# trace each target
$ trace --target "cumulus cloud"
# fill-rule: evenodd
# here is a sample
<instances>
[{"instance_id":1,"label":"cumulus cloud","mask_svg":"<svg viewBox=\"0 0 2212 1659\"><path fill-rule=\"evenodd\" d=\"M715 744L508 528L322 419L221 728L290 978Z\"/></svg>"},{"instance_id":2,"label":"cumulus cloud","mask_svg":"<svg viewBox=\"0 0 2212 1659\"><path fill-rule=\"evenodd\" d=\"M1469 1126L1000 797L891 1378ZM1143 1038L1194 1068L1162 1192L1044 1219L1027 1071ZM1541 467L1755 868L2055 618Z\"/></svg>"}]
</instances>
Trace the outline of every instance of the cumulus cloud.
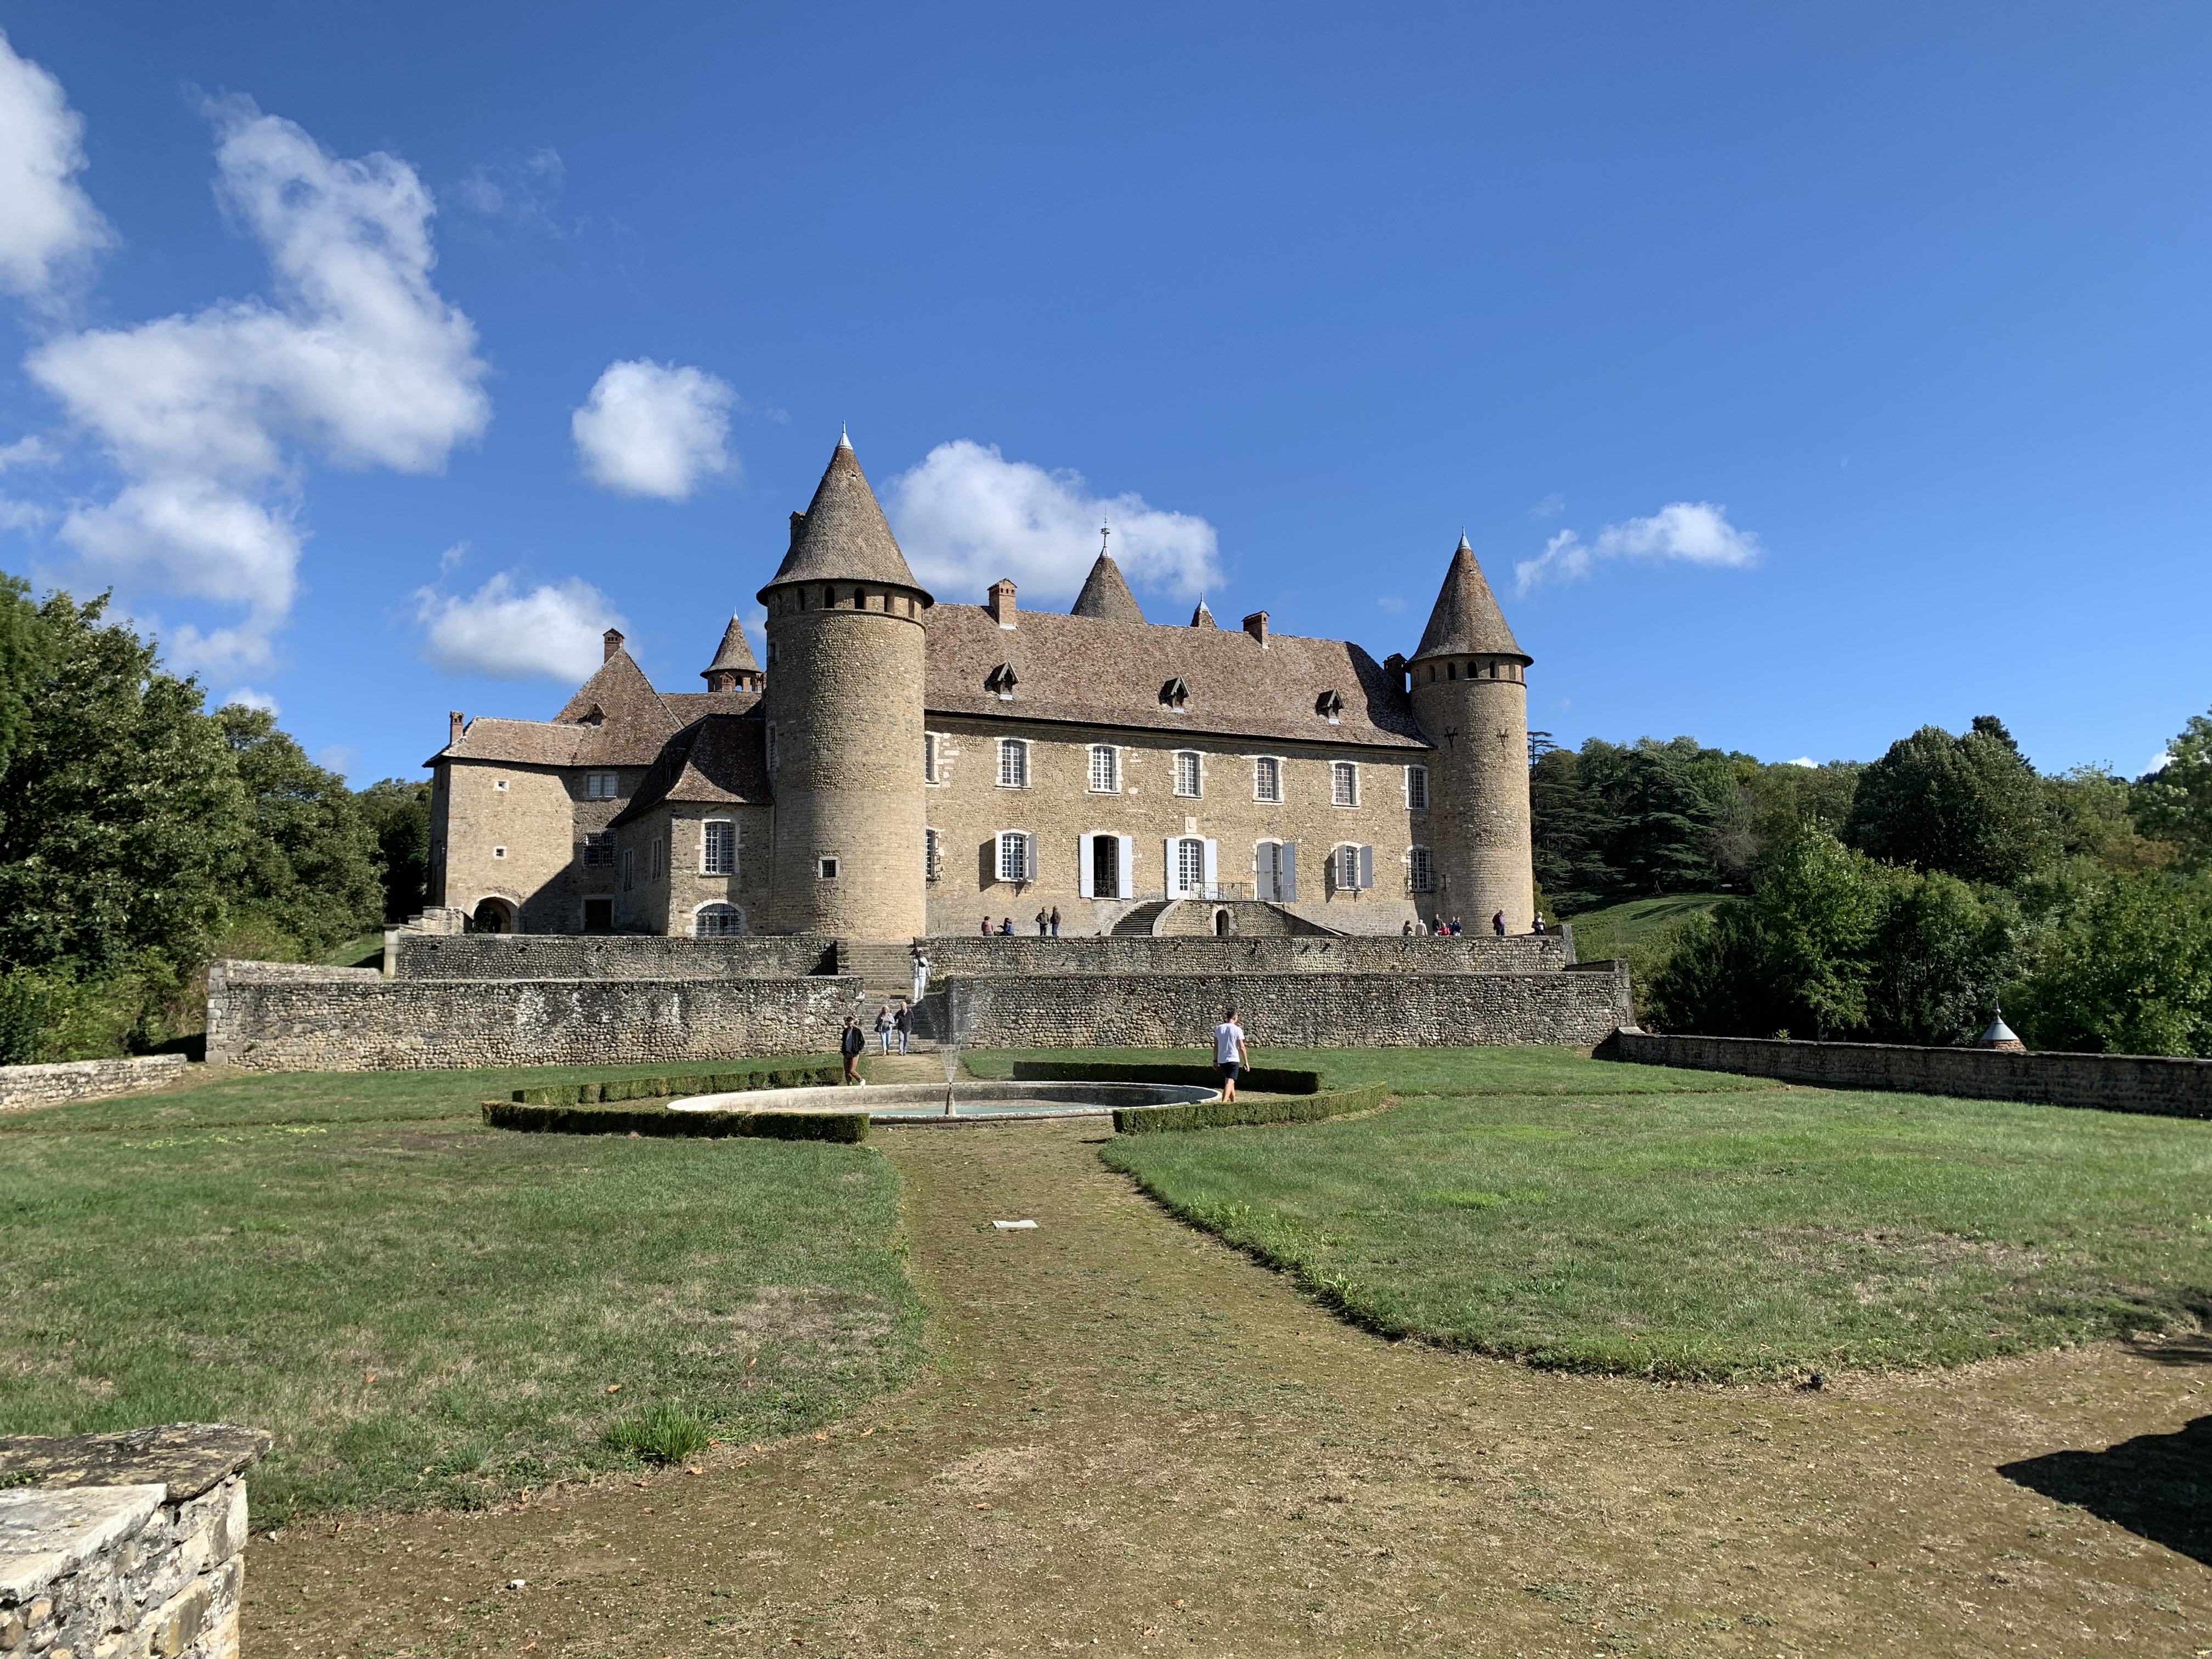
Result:
<instances>
[{"instance_id":1,"label":"cumulus cloud","mask_svg":"<svg viewBox=\"0 0 2212 1659\"><path fill-rule=\"evenodd\" d=\"M416 592L417 619L424 628L423 659L447 673L479 675L502 679L550 678L574 683L588 677L602 662L604 631L625 625L606 596L578 578L520 591L508 573L499 573L467 598L443 595L427 586Z\"/></svg>"},{"instance_id":2,"label":"cumulus cloud","mask_svg":"<svg viewBox=\"0 0 2212 1659\"><path fill-rule=\"evenodd\" d=\"M0 33L0 291L42 304L52 302L66 277L82 270L91 255L112 241L112 231L76 180L87 164L82 145L82 119L68 104L62 85L48 70L18 56Z\"/></svg>"},{"instance_id":3,"label":"cumulus cloud","mask_svg":"<svg viewBox=\"0 0 2212 1659\"><path fill-rule=\"evenodd\" d=\"M937 446L917 466L888 482L886 508L916 577L942 594L978 601L990 582L1005 576L1042 601L1073 598L1099 551L1101 520L1111 517L1113 556L1133 583L1187 599L1223 585L1215 529L1203 518L1152 507L1133 492L1105 498L1090 493L1081 474L1005 459L998 448L962 440Z\"/></svg>"},{"instance_id":4,"label":"cumulus cloud","mask_svg":"<svg viewBox=\"0 0 2212 1659\"><path fill-rule=\"evenodd\" d=\"M705 478L731 471L735 465L726 447L734 391L725 380L696 368L665 365L643 359L612 362L594 384L586 403L572 414L572 433L586 476L592 482L619 493L684 501Z\"/></svg>"},{"instance_id":5,"label":"cumulus cloud","mask_svg":"<svg viewBox=\"0 0 2212 1659\"><path fill-rule=\"evenodd\" d=\"M271 267L273 301L248 298L130 327L62 335L30 355L28 371L110 454L127 482L112 502L73 509L58 533L91 574L246 609L235 626L171 632L169 654L189 666L220 671L269 660L271 636L294 601L302 535L295 518L300 467L307 455L349 467L438 471L455 446L479 435L490 416L473 325L433 287L432 200L410 167L381 152L356 161L333 157L297 125L236 99L215 106L218 197L232 220L262 245Z\"/></svg>"},{"instance_id":6,"label":"cumulus cloud","mask_svg":"<svg viewBox=\"0 0 2212 1659\"><path fill-rule=\"evenodd\" d=\"M1781 763L1803 768L1817 769L1818 763L1808 756L1786 761Z\"/></svg>"},{"instance_id":7,"label":"cumulus cloud","mask_svg":"<svg viewBox=\"0 0 2212 1659\"><path fill-rule=\"evenodd\" d=\"M242 684L233 690L223 701L225 705L235 705L267 713L273 717L281 713L280 706L274 696Z\"/></svg>"},{"instance_id":8,"label":"cumulus cloud","mask_svg":"<svg viewBox=\"0 0 2212 1659\"><path fill-rule=\"evenodd\" d=\"M1516 564L1517 588L1523 594L1547 580L1569 580L1588 576L1600 562L1622 557L1740 568L1756 562L1763 550L1757 537L1729 524L1724 506L1704 502L1672 502L1655 514L1607 526L1587 543L1574 530L1564 530L1553 537L1540 556Z\"/></svg>"}]
</instances>

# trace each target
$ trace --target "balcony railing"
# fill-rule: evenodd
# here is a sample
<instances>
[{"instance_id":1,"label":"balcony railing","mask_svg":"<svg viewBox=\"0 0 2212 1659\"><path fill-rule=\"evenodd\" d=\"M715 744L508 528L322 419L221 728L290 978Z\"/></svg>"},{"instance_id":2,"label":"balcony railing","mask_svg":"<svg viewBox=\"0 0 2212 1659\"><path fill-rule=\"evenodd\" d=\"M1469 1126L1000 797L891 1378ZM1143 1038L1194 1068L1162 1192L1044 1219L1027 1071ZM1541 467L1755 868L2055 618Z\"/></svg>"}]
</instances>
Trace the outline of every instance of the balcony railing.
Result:
<instances>
[{"instance_id":1,"label":"balcony railing","mask_svg":"<svg viewBox=\"0 0 2212 1659\"><path fill-rule=\"evenodd\" d=\"M1250 900L1255 896L1253 883L1197 883L1177 890L1167 890L1163 896L1171 900L1181 898L1213 902Z\"/></svg>"}]
</instances>

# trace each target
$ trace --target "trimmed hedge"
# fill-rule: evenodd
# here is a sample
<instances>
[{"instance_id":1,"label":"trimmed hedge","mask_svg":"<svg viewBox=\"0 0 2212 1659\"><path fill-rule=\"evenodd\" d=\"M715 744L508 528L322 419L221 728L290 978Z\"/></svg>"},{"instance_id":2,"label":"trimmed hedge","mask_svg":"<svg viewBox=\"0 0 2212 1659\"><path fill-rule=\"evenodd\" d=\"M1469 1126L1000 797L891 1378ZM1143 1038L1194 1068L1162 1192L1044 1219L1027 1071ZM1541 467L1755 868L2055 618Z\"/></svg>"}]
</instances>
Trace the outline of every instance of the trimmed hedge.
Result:
<instances>
[{"instance_id":1,"label":"trimmed hedge","mask_svg":"<svg viewBox=\"0 0 2212 1659\"><path fill-rule=\"evenodd\" d=\"M855 1144L866 1139L870 1124L867 1113L728 1112L677 1112L664 1107L634 1107L488 1101L482 1104L483 1121L490 1127L529 1132L707 1138L735 1136Z\"/></svg>"},{"instance_id":2,"label":"trimmed hedge","mask_svg":"<svg viewBox=\"0 0 2212 1659\"><path fill-rule=\"evenodd\" d=\"M1305 1095L1288 1099L1244 1099L1118 1109L1114 1112L1115 1129L1121 1133L1191 1130L1220 1127L1316 1121L1375 1109L1390 1097L1390 1085L1378 1083L1333 1093Z\"/></svg>"},{"instance_id":3,"label":"trimmed hedge","mask_svg":"<svg viewBox=\"0 0 2212 1659\"><path fill-rule=\"evenodd\" d=\"M835 1060L815 1064L711 1074L628 1078L514 1090L510 1097L514 1103L537 1105L580 1105L781 1088L835 1085L842 1082L842 1064Z\"/></svg>"},{"instance_id":4,"label":"trimmed hedge","mask_svg":"<svg viewBox=\"0 0 2212 1659\"><path fill-rule=\"evenodd\" d=\"M1174 1063L1090 1063L1073 1061L1017 1060L1012 1068L1015 1081L1050 1081L1150 1083L1218 1087L1221 1080L1217 1068L1201 1064ZM1320 1092L1322 1079L1319 1072L1249 1066L1239 1076L1238 1086L1265 1093L1312 1096Z\"/></svg>"}]
</instances>

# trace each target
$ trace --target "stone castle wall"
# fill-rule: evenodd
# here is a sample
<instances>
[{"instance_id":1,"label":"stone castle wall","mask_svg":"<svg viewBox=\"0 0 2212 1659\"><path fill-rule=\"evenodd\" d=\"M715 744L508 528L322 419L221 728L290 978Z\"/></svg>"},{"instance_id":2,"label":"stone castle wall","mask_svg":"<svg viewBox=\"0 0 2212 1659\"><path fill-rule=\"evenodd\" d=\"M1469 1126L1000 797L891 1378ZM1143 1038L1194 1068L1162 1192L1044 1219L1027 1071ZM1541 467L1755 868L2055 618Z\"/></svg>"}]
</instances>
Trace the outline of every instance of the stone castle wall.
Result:
<instances>
[{"instance_id":1,"label":"stone castle wall","mask_svg":"<svg viewBox=\"0 0 2212 1659\"><path fill-rule=\"evenodd\" d=\"M1560 973L1134 974L955 977L927 1011L940 1036L948 1008L963 1047L1176 1047L1205 1042L1225 1006L1234 1005L1253 1044L1271 1047L1412 1047L1528 1043L1588 1045L1597 1043L1632 1018L1626 964L1612 963Z\"/></svg>"},{"instance_id":2,"label":"stone castle wall","mask_svg":"<svg viewBox=\"0 0 2212 1659\"><path fill-rule=\"evenodd\" d=\"M932 939L926 943L933 975L1079 974L1237 974L1334 973L1401 974L1556 972L1567 966L1566 940L1558 935L1498 939L1486 934L1443 938L1362 937L1240 938L1121 936L1048 939L961 937Z\"/></svg>"},{"instance_id":3,"label":"stone castle wall","mask_svg":"<svg viewBox=\"0 0 2212 1659\"><path fill-rule=\"evenodd\" d=\"M818 936L751 937L714 939L620 935L454 935L403 933L398 939L394 977L404 980L630 979L676 980L798 976L828 972L834 965L834 942Z\"/></svg>"},{"instance_id":4,"label":"stone castle wall","mask_svg":"<svg viewBox=\"0 0 2212 1659\"><path fill-rule=\"evenodd\" d=\"M412 1069L550 1064L615 1064L699 1060L834 1051L844 1017L862 1006L859 977L803 976L634 979L386 980L372 971L312 979L257 973L260 964L217 962L210 968L207 1050L209 1062L260 1071Z\"/></svg>"},{"instance_id":5,"label":"stone castle wall","mask_svg":"<svg viewBox=\"0 0 2212 1659\"><path fill-rule=\"evenodd\" d=\"M130 1058L0 1066L0 1113L81 1100L90 1100L161 1087L184 1079L187 1063L183 1055L172 1054Z\"/></svg>"},{"instance_id":6,"label":"stone castle wall","mask_svg":"<svg viewBox=\"0 0 2212 1659\"><path fill-rule=\"evenodd\" d=\"M1889 1091L1960 1097L1997 1099L2195 1118L2212 1117L2212 1060L2044 1052L2024 1053L1966 1048L1651 1034L1629 1027L1600 1047L1600 1059L1744 1073L1839 1088Z\"/></svg>"}]
</instances>

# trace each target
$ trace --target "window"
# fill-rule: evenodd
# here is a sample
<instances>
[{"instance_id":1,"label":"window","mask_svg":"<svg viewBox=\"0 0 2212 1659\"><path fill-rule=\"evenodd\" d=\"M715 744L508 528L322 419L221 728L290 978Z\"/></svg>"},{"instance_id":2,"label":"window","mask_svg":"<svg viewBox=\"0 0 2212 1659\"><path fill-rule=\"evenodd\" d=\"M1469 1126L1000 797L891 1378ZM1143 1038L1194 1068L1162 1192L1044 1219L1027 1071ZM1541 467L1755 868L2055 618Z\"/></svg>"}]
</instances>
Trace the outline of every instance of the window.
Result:
<instances>
[{"instance_id":1,"label":"window","mask_svg":"<svg viewBox=\"0 0 2212 1659\"><path fill-rule=\"evenodd\" d=\"M737 868L737 836L735 823L729 821L708 821L704 825L701 873L710 876L733 876Z\"/></svg>"},{"instance_id":2,"label":"window","mask_svg":"<svg viewBox=\"0 0 2212 1659\"><path fill-rule=\"evenodd\" d=\"M1356 846L1343 846L1336 849L1334 855L1334 885L1340 890L1354 891L1372 885L1372 848Z\"/></svg>"},{"instance_id":3,"label":"window","mask_svg":"<svg viewBox=\"0 0 2212 1659\"><path fill-rule=\"evenodd\" d=\"M1425 765L1413 764L1406 767L1406 786L1407 805L1411 810L1426 810L1429 805L1428 788L1428 770Z\"/></svg>"},{"instance_id":4,"label":"window","mask_svg":"<svg viewBox=\"0 0 2212 1659\"><path fill-rule=\"evenodd\" d=\"M1000 833L997 839L998 879L1004 882L1026 882L1035 878L1032 838L1025 832L1008 831Z\"/></svg>"},{"instance_id":5,"label":"window","mask_svg":"<svg viewBox=\"0 0 2212 1659\"><path fill-rule=\"evenodd\" d=\"M1332 763L1332 805L1340 807L1356 807L1358 804L1358 763L1350 762Z\"/></svg>"},{"instance_id":6,"label":"window","mask_svg":"<svg viewBox=\"0 0 2212 1659\"><path fill-rule=\"evenodd\" d=\"M587 898L583 902L584 927L586 933L611 933L613 928L613 901L610 898Z\"/></svg>"},{"instance_id":7,"label":"window","mask_svg":"<svg viewBox=\"0 0 2212 1659\"><path fill-rule=\"evenodd\" d=\"M839 878L840 868L840 860L836 855L820 857L817 861L818 878L824 880L834 880Z\"/></svg>"},{"instance_id":8,"label":"window","mask_svg":"<svg viewBox=\"0 0 2212 1659\"><path fill-rule=\"evenodd\" d=\"M648 843L648 879L659 879L667 872L667 848L665 842L657 838Z\"/></svg>"},{"instance_id":9,"label":"window","mask_svg":"<svg viewBox=\"0 0 2212 1659\"><path fill-rule=\"evenodd\" d=\"M1408 884L1410 890L1418 893L1426 893L1432 890L1433 880L1431 849L1425 847L1417 846L1410 849L1408 860Z\"/></svg>"},{"instance_id":10,"label":"window","mask_svg":"<svg viewBox=\"0 0 2212 1659\"><path fill-rule=\"evenodd\" d=\"M1281 782L1281 762L1277 757L1257 757L1255 762L1255 798L1257 801L1279 803L1282 800Z\"/></svg>"},{"instance_id":11,"label":"window","mask_svg":"<svg viewBox=\"0 0 2212 1659\"><path fill-rule=\"evenodd\" d=\"M766 729L766 757L768 768L772 775L776 769L778 763L777 728L775 722L768 722Z\"/></svg>"},{"instance_id":12,"label":"window","mask_svg":"<svg viewBox=\"0 0 2212 1659\"><path fill-rule=\"evenodd\" d=\"M998 787L1008 788L1024 788L1028 787L1027 742L1020 739L1001 738L999 743Z\"/></svg>"},{"instance_id":13,"label":"window","mask_svg":"<svg viewBox=\"0 0 2212 1659\"><path fill-rule=\"evenodd\" d=\"M744 933L744 918L741 911L732 905L719 902L702 906L695 914L693 935L699 938L732 937Z\"/></svg>"},{"instance_id":14,"label":"window","mask_svg":"<svg viewBox=\"0 0 2212 1659\"><path fill-rule=\"evenodd\" d=\"M501 779L495 781L494 787L496 792L507 792L509 788L508 781Z\"/></svg>"},{"instance_id":15,"label":"window","mask_svg":"<svg viewBox=\"0 0 2212 1659\"><path fill-rule=\"evenodd\" d=\"M504 860L507 854L507 849L503 846L495 846L493 850L493 857L497 860Z\"/></svg>"},{"instance_id":16,"label":"window","mask_svg":"<svg viewBox=\"0 0 2212 1659\"><path fill-rule=\"evenodd\" d=\"M935 784L940 782L939 736L935 733L925 733L924 751L924 776L926 783Z\"/></svg>"},{"instance_id":17,"label":"window","mask_svg":"<svg viewBox=\"0 0 2212 1659\"><path fill-rule=\"evenodd\" d=\"M925 829L925 877L927 881L934 882L940 878L942 845L940 833L933 829Z\"/></svg>"},{"instance_id":18,"label":"window","mask_svg":"<svg viewBox=\"0 0 2212 1659\"><path fill-rule=\"evenodd\" d=\"M609 772L592 772L587 775L586 793L588 799L611 799L617 798L619 787L618 774Z\"/></svg>"},{"instance_id":19,"label":"window","mask_svg":"<svg viewBox=\"0 0 2212 1659\"><path fill-rule=\"evenodd\" d=\"M1294 842L1262 842L1255 845L1255 867L1257 877L1257 896L1261 900L1282 902L1296 902L1297 896Z\"/></svg>"},{"instance_id":20,"label":"window","mask_svg":"<svg viewBox=\"0 0 2212 1659\"><path fill-rule=\"evenodd\" d=\"M611 832L587 832L583 837L582 864L586 866L611 866L615 860L614 836Z\"/></svg>"},{"instance_id":21,"label":"window","mask_svg":"<svg viewBox=\"0 0 2212 1659\"><path fill-rule=\"evenodd\" d=\"M1201 788L1201 757L1197 751L1176 751L1174 757L1174 793L1180 797L1199 797Z\"/></svg>"},{"instance_id":22,"label":"window","mask_svg":"<svg viewBox=\"0 0 2212 1659\"><path fill-rule=\"evenodd\" d=\"M1118 750L1111 744L1097 744L1090 749L1089 787L1092 793L1117 793L1119 788L1118 772Z\"/></svg>"},{"instance_id":23,"label":"window","mask_svg":"<svg viewBox=\"0 0 2212 1659\"><path fill-rule=\"evenodd\" d=\"M635 848L623 848L620 858L620 884L623 891L629 891L634 888L635 872Z\"/></svg>"},{"instance_id":24,"label":"window","mask_svg":"<svg viewBox=\"0 0 2212 1659\"><path fill-rule=\"evenodd\" d=\"M1185 894L1201 892L1206 886L1205 842L1202 839L1186 837L1176 842L1177 890Z\"/></svg>"}]
</instances>

